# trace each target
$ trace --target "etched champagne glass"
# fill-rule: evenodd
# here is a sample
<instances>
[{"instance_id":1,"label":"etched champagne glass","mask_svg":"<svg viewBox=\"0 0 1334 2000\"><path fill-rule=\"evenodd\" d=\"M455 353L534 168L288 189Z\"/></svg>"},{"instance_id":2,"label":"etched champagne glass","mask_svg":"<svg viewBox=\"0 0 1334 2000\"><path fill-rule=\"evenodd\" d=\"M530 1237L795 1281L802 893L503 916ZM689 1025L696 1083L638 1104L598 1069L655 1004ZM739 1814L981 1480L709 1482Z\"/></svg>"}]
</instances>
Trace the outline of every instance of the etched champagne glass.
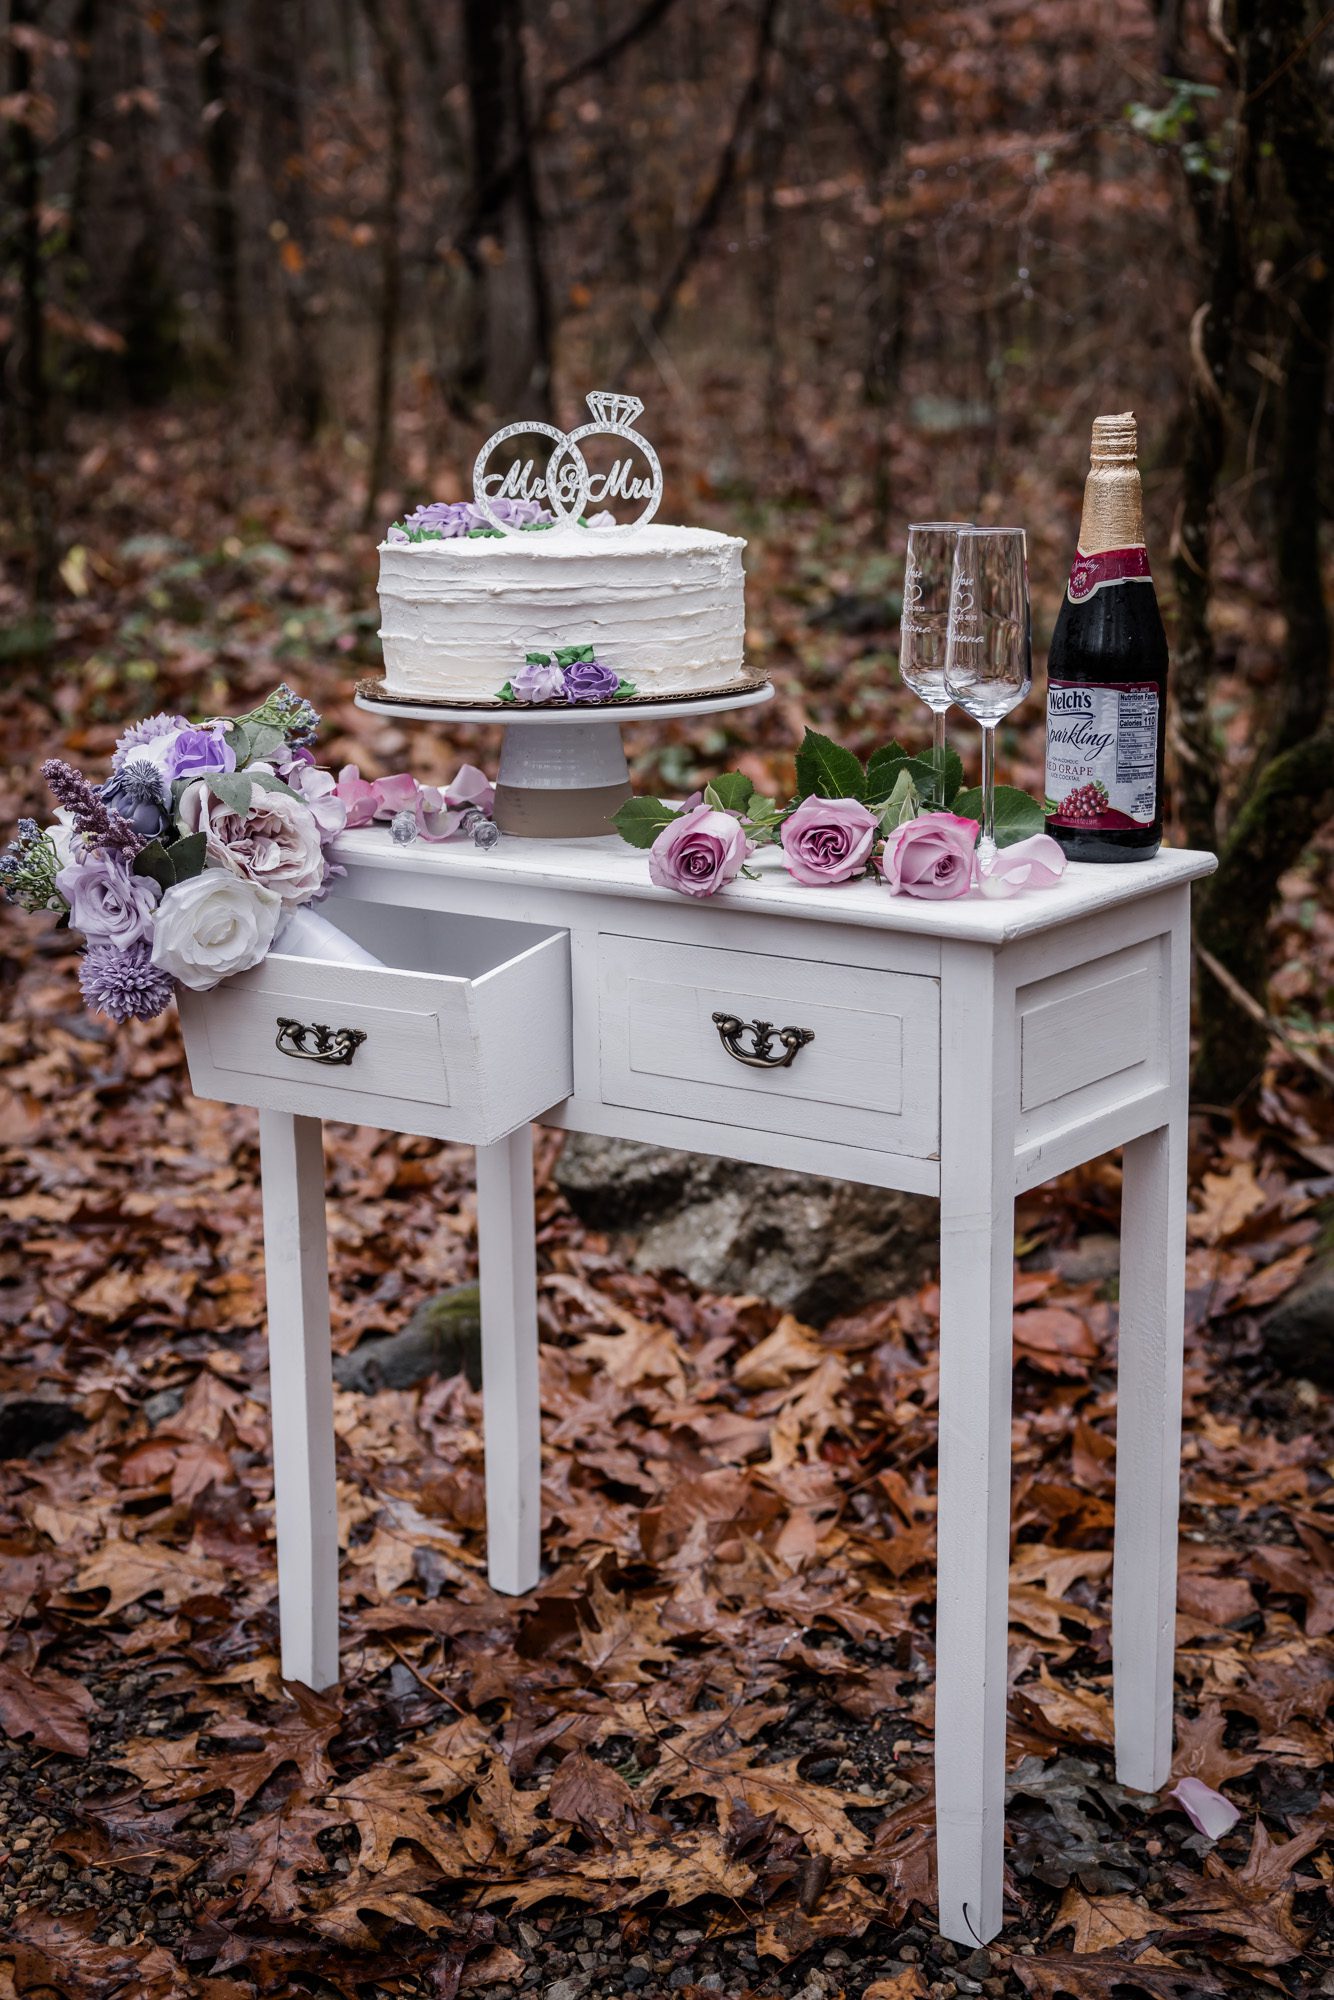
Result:
<instances>
[{"instance_id":1,"label":"etched champagne glass","mask_svg":"<svg viewBox=\"0 0 1334 2000\"><path fill-rule=\"evenodd\" d=\"M900 672L903 683L927 705L933 716L933 765L937 773L937 801L943 805L943 774L945 750L945 716L952 700L944 680L949 602L956 541L964 523L911 523L908 530L900 637Z\"/></svg>"},{"instance_id":2,"label":"etched champagne glass","mask_svg":"<svg viewBox=\"0 0 1334 2000\"><path fill-rule=\"evenodd\" d=\"M994 815L994 734L997 724L1025 698L1031 688L1031 628L1025 534L1022 529L965 527L958 532L955 545L943 681L951 699L981 725L983 748L983 822L978 844L978 862L983 872L990 868L996 854Z\"/></svg>"}]
</instances>

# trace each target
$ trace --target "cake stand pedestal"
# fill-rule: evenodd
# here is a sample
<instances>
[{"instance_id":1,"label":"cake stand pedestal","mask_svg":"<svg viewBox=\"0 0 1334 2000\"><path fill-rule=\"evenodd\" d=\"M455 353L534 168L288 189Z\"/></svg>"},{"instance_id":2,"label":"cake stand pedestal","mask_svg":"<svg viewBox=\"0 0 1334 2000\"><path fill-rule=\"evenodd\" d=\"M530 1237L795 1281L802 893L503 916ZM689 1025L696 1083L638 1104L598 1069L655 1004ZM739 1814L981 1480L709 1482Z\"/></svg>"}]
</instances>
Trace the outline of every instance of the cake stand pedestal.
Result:
<instances>
[{"instance_id":1,"label":"cake stand pedestal","mask_svg":"<svg viewBox=\"0 0 1334 2000\"><path fill-rule=\"evenodd\" d=\"M774 688L765 685L689 699L647 700L581 710L568 708L447 706L356 694L356 705L371 714L415 721L500 726L504 733L496 787L495 820L503 833L532 838L599 837L610 833L609 819L632 794L621 731L626 724L685 718L761 705L773 698Z\"/></svg>"}]
</instances>

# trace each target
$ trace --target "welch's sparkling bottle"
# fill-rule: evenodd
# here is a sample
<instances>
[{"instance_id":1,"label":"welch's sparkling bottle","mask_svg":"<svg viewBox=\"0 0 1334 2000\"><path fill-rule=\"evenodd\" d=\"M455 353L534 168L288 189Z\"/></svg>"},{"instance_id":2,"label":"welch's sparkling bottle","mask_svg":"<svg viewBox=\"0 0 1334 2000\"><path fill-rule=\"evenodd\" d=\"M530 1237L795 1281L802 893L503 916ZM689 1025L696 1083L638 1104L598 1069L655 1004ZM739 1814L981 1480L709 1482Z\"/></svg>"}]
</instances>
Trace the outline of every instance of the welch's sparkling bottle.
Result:
<instances>
[{"instance_id":1,"label":"welch's sparkling bottle","mask_svg":"<svg viewBox=\"0 0 1334 2000\"><path fill-rule=\"evenodd\" d=\"M1047 828L1072 860L1100 863L1152 859L1161 842L1163 758L1168 649L1145 548L1136 423L1132 412L1095 418L1078 547L1049 650L1046 766Z\"/></svg>"}]
</instances>

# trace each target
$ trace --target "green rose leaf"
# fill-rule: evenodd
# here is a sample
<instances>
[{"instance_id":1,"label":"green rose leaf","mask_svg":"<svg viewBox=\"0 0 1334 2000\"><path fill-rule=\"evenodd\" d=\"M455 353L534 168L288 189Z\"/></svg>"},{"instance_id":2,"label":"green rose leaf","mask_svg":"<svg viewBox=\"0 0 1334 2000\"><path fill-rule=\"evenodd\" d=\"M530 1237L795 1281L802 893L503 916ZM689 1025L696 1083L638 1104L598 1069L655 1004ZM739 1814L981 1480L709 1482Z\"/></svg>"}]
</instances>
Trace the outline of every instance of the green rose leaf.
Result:
<instances>
[{"instance_id":1,"label":"green rose leaf","mask_svg":"<svg viewBox=\"0 0 1334 2000\"><path fill-rule=\"evenodd\" d=\"M645 849L650 847L662 828L681 816L678 810L655 798L643 797L631 797L610 820L625 841L638 848Z\"/></svg>"},{"instance_id":2,"label":"green rose leaf","mask_svg":"<svg viewBox=\"0 0 1334 2000\"><path fill-rule=\"evenodd\" d=\"M826 737L808 728L796 757L798 791L802 798L811 795L826 798L864 798L866 791L866 775L858 757Z\"/></svg>"},{"instance_id":3,"label":"green rose leaf","mask_svg":"<svg viewBox=\"0 0 1334 2000\"><path fill-rule=\"evenodd\" d=\"M890 743L876 750L871 755L867 764L867 772L868 780L874 780L879 772L889 766L897 767L909 759L910 754L894 740Z\"/></svg>"},{"instance_id":4,"label":"green rose leaf","mask_svg":"<svg viewBox=\"0 0 1334 2000\"><path fill-rule=\"evenodd\" d=\"M749 807L755 788L752 781L739 772L725 772L705 787L704 800L717 810L745 813Z\"/></svg>"},{"instance_id":5,"label":"green rose leaf","mask_svg":"<svg viewBox=\"0 0 1334 2000\"><path fill-rule=\"evenodd\" d=\"M998 848L1004 848L1045 829L1045 816L1042 804L1036 799L1016 788L998 785L995 790L995 837ZM983 807L981 788L976 787L957 793L949 809L958 815L982 821Z\"/></svg>"},{"instance_id":6,"label":"green rose leaf","mask_svg":"<svg viewBox=\"0 0 1334 2000\"><path fill-rule=\"evenodd\" d=\"M883 831L887 833L917 816L921 809L921 801L909 770L905 766L900 768L893 788L880 810L880 821Z\"/></svg>"}]
</instances>

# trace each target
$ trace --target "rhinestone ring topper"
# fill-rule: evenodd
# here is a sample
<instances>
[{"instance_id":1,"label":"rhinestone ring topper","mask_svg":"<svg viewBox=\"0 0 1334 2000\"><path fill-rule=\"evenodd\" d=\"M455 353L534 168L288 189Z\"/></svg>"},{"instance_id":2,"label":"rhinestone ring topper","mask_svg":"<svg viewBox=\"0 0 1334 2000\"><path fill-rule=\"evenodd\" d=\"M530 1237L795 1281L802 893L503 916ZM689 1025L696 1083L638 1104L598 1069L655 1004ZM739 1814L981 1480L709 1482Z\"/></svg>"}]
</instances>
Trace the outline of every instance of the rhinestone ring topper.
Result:
<instances>
[{"instance_id":1,"label":"rhinestone ring topper","mask_svg":"<svg viewBox=\"0 0 1334 2000\"><path fill-rule=\"evenodd\" d=\"M541 421L521 421L502 428L486 442L475 461L473 481L475 501L492 526L509 535L522 530L499 516L492 505L496 500L540 502L554 515L554 533L577 527L588 506L604 507L617 500L647 503L632 521L616 524L622 532L646 525L655 515L662 498L662 470L657 454L646 438L632 428L645 406L633 395L593 391L585 398L594 420L567 433ZM580 448L585 439L606 434L638 449L652 474L647 480L635 474L631 457L618 457L608 472L591 473ZM504 474L486 471L494 450L516 436L544 436L554 444L543 476L536 473L533 458L518 456Z\"/></svg>"}]
</instances>

